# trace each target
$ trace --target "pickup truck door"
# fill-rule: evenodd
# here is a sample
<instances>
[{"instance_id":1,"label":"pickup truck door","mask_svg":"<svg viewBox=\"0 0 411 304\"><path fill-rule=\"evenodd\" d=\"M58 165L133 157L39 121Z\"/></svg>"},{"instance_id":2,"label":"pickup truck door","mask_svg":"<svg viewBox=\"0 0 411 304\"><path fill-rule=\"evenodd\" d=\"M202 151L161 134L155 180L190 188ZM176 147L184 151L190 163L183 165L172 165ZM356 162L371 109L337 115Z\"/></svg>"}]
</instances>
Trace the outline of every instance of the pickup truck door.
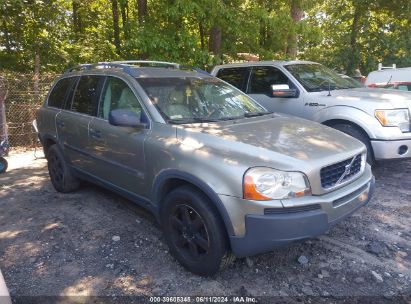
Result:
<instances>
[{"instance_id":1,"label":"pickup truck door","mask_svg":"<svg viewBox=\"0 0 411 304\"><path fill-rule=\"evenodd\" d=\"M247 89L247 94L253 98L270 111L271 111L289 114L297 116L303 116L303 100L300 96L298 88L294 84L282 71L275 67L271 66L256 66L252 68L250 78ZM278 85L281 84L286 84L291 88L297 90L297 97L285 98L273 97L272 92L271 85Z\"/></svg>"},{"instance_id":2,"label":"pickup truck door","mask_svg":"<svg viewBox=\"0 0 411 304\"><path fill-rule=\"evenodd\" d=\"M92 172L93 175L114 186L126 191L143 196L147 190L145 186L145 173L146 167L144 151L144 142L150 130L145 128L139 129L111 125L108 121L109 111L116 109L122 109L132 111L141 114L143 110L141 105L133 91L127 83L116 77L107 77L101 97L99 112L96 118L91 121L89 127L89 139L93 161Z\"/></svg>"}]
</instances>

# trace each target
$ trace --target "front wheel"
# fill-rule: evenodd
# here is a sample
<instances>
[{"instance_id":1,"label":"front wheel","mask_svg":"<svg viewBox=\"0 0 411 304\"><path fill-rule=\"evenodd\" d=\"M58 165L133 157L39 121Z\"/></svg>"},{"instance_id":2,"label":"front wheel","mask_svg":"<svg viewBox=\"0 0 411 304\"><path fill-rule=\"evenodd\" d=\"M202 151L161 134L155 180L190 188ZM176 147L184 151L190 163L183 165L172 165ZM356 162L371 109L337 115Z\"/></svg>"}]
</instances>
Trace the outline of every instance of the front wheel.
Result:
<instances>
[{"instance_id":1,"label":"front wheel","mask_svg":"<svg viewBox=\"0 0 411 304\"><path fill-rule=\"evenodd\" d=\"M163 207L161 216L162 224L166 241L170 249L170 253L187 269L192 272L201 275L212 275L228 265L232 262L234 258L229 249L226 231L217 211L207 197L202 193L187 186L183 186L172 191L166 196Z\"/></svg>"},{"instance_id":2,"label":"front wheel","mask_svg":"<svg viewBox=\"0 0 411 304\"><path fill-rule=\"evenodd\" d=\"M6 172L6 171L8 167L8 163L6 159L2 157L0 157L0 174Z\"/></svg>"},{"instance_id":3,"label":"front wheel","mask_svg":"<svg viewBox=\"0 0 411 304\"><path fill-rule=\"evenodd\" d=\"M338 124L331 126L334 128L355 138L362 142L365 145L367 149L367 161L371 166L375 164L375 160L374 158L373 151L369 137L361 130L358 128L352 125L348 124Z\"/></svg>"}]
</instances>

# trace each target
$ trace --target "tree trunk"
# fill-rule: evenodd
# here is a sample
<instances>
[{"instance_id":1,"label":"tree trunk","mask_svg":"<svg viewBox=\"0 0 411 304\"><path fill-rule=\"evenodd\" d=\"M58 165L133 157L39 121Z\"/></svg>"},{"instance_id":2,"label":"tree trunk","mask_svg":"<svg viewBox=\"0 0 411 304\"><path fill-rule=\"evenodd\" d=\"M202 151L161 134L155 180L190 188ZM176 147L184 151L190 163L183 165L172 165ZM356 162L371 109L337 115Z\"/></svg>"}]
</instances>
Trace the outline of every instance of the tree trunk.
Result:
<instances>
[{"instance_id":1,"label":"tree trunk","mask_svg":"<svg viewBox=\"0 0 411 304\"><path fill-rule=\"evenodd\" d=\"M287 56L292 59L296 59L298 52L298 36L296 31L296 27L298 24L302 19L304 15L304 12L301 7L301 0L291 0L290 7L290 14L293 21L293 25L288 35L287 48Z\"/></svg>"},{"instance_id":2,"label":"tree trunk","mask_svg":"<svg viewBox=\"0 0 411 304\"><path fill-rule=\"evenodd\" d=\"M199 25L199 29L200 39L201 49L204 50L205 48L205 32L203 23L200 20Z\"/></svg>"},{"instance_id":3,"label":"tree trunk","mask_svg":"<svg viewBox=\"0 0 411 304\"><path fill-rule=\"evenodd\" d=\"M138 19L140 26L143 23L147 15L147 0L137 0L138 14Z\"/></svg>"},{"instance_id":4,"label":"tree trunk","mask_svg":"<svg viewBox=\"0 0 411 304\"><path fill-rule=\"evenodd\" d=\"M73 0L72 3L72 21L73 29L74 33L78 34L82 32L82 22L81 17L79 13L79 9L81 4L81 1L77 0Z\"/></svg>"},{"instance_id":5,"label":"tree trunk","mask_svg":"<svg viewBox=\"0 0 411 304\"><path fill-rule=\"evenodd\" d=\"M119 20L118 1L119 0L112 0L112 8L113 22L114 40L114 44L116 48L116 52L119 56L121 54L120 35Z\"/></svg>"},{"instance_id":6,"label":"tree trunk","mask_svg":"<svg viewBox=\"0 0 411 304\"><path fill-rule=\"evenodd\" d=\"M222 54L221 50L222 34L222 30L220 26L214 25L211 29L210 34L209 45L209 49L217 58L221 60L221 56Z\"/></svg>"},{"instance_id":7,"label":"tree trunk","mask_svg":"<svg viewBox=\"0 0 411 304\"><path fill-rule=\"evenodd\" d=\"M356 68L359 68L360 60L359 48L358 47L357 38L360 26L361 9L357 6L356 6L354 2L354 12L353 21L351 26L350 41L351 52L346 69L348 75L353 75Z\"/></svg>"},{"instance_id":8,"label":"tree trunk","mask_svg":"<svg viewBox=\"0 0 411 304\"><path fill-rule=\"evenodd\" d=\"M262 20L260 20L260 24L259 39L259 45L260 47L264 47L266 45L267 35L267 28L265 22Z\"/></svg>"},{"instance_id":9,"label":"tree trunk","mask_svg":"<svg viewBox=\"0 0 411 304\"><path fill-rule=\"evenodd\" d=\"M120 3L122 19L122 27L124 35L124 39L127 40L128 40L129 36L128 29L128 0L121 0Z\"/></svg>"},{"instance_id":10,"label":"tree trunk","mask_svg":"<svg viewBox=\"0 0 411 304\"><path fill-rule=\"evenodd\" d=\"M34 70L33 84L34 94L35 101L38 102L39 100L39 88L40 70L40 56L38 46L35 51Z\"/></svg>"}]
</instances>

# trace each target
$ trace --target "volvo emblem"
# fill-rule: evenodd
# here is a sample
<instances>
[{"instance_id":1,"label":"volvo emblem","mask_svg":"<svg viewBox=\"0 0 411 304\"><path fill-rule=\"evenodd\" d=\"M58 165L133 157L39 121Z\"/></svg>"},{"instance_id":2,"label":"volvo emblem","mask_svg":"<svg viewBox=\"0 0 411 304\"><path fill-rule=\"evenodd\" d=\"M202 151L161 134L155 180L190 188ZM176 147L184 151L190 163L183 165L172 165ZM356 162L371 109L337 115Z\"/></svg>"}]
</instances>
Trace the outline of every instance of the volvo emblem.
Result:
<instances>
[{"instance_id":1,"label":"volvo emblem","mask_svg":"<svg viewBox=\"0 0 411 304\"><path fill-rule=\"evenodd\" d=\"M351 168L356 158L357 157L354 157L349 164L345 166L345 170L343 174L341 176L336 183L336 185L340 184L346 176L350 174L351 172Z\"/></svg>"}]
</instances>

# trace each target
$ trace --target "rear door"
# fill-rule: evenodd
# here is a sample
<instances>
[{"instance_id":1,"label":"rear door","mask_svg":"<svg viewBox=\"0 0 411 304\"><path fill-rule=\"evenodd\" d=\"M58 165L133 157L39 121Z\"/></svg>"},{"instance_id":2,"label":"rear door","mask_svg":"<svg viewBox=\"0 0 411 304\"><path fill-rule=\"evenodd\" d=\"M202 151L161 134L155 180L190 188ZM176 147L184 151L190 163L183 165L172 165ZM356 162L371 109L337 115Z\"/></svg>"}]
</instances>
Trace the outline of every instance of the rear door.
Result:
<instances>
[{"instance_id":1,"label":"rear door","mask_svg":"<svg viewBox=\"0 0 411 304\"><path fill-rule=\"evenodd\" d=\"M57 140L56 125L56 117L60 111L64 108L65 103L68 97L69 92L71 88L75 83L77 79L74 77L70 77L66 78L63 78L57 81L51 90L46 100L45 105L39 109L37 116L37 125L40 133L40 137L46 136L50 136L55 140Z\"/></svg>"},{"instance_id":2,"label":"rear door","mask_svg":"<svg viewBox=\"0 0 411 304\"><path fill-rule=\"evenodd\" d=\"M91 121L89 131L89 138L93 159L92 174L100 178L116 187L141 196L145 196L147 189L145 182L145 167L144 142L148 133L150 132L149 127L146 129L135 129L127 127L114 126L108 123L109 111L116 109L122 109L135 112L139 116L146 115L137 97L129 85L121 79L116 77L107 77L102 94L100 105L97 117Z\"/></svg>"},{"instance_id":3,"label":"rear door","mask_svg":"<svg viewBox=\"0 0 411 304\"><path fill-rule=\"evenodd\" d=\"M292 89L298 89L294 84L282 71L275 67L271 66L256 66L252 68L247 90L246 93L256 100L268 110L283 113L294 115L301 116L302 106L303 108L303 100L300 98L298 93L296 97L288 98L283 98L273 97L271 86L274 85L288 85Z\"/></svg>"},{"instance_id":4,"label":"rear door","mask_svg":"<svg viewBox=\"0 0 411 304\"><path fill-rule=\"evenodd\" d=\"M58 135L58 140L65 153L68 160L75 168L86 172L90 172L92 160L91 162L88 138L88 130L89 124L97 112L98 101L100 96L102 85L105 77L96 75L88 75L86 76L81 76L77 84L70 94L69 99L64 110L59 113L56 118L56 122Z\"/></svg>"}]
</instances>

